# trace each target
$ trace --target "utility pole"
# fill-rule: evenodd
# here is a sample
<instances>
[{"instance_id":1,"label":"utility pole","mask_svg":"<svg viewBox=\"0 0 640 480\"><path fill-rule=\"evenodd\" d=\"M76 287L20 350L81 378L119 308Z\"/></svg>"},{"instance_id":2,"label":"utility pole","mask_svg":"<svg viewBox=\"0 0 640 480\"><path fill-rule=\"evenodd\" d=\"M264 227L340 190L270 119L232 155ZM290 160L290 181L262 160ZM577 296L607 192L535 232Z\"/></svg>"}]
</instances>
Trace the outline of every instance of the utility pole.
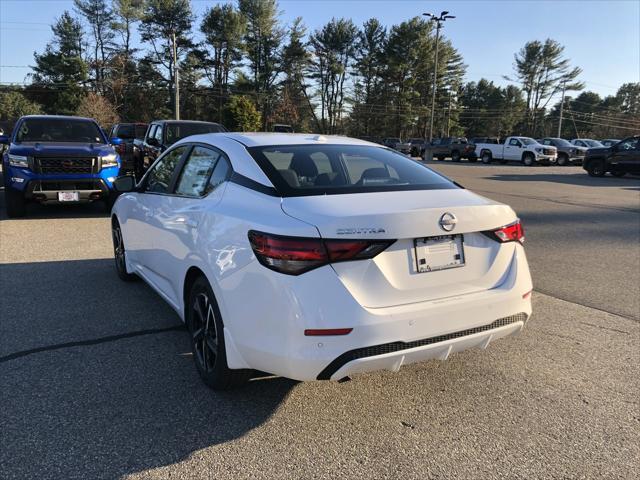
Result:
<instances>
[{"instance_id":1,"label":"utility pole","mask_svg":"<svg viewBox=\"0 0 640 480\"><path fill-rule=\"evenodd\" d=\"M446 136L449 137L450 135L450 130L451 110L451 99L452 101L451 89L449 89L448 104L447 123L447 131Z\"/></svg>"},{"instance_id":2,"label":"utility pole","mask_svg":"<svg viewBox=\"0 0 640 480\"><path fill-rule=\"evenodd\" d=\"M439 33L443 23L448 19L453 19L455 16L448 15L449 11L442 11L439 17L438 17L430 13L423 13L423 15L429 17L432 22L433 20L436 24L435 53L434 74L433 78L432 99L429 134L429 142L433 141L433 130L435 106L436 90L437 84L438 62Z\"/></svg>"},{"instance_id":3,"label":"utility pole","mask_svg":"<svg viewBox=\"0 0 640 480\"><path fill-rule=\"evenodd\" d=\"M176 120L180 120L180 102L179 81L179 77L177 57L176 35L174 30L172 33L172 42L174 74L174 112Z\"/></svg>"},{"instance_id":4,"label":"utility pole","mask_svg":"<svg viewBox=\"0 0 640 480\"><path fill-rule=\"evenodd\" d=\"M563 82L562 93L562 98L560 108L560 114L558 128L558 135L557 133L558 138L562 138L561 136L563 117L563 110L565 97L566 83L566 78Z\"/></svg>"}]
</instances>

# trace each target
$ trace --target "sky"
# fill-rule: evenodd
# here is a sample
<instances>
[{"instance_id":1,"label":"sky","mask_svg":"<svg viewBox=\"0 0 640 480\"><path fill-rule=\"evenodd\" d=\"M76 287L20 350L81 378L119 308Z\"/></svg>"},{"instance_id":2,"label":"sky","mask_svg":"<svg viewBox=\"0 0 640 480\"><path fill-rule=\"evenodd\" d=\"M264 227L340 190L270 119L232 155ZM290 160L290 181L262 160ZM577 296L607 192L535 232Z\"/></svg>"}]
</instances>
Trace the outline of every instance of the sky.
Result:
<instances>
[{"instance_id":1,"label":"sky","mask_svg":"<svg viewBox=\"0 0 640 480\"><path fill-rule=\"evenodd\" d=\"M447 0L279 0L282 22L289 24L298 16L302 17L310 32L319 28L333 17L349 18L360 25L369 18L375 17L388 27L425 12L439 12L445 9L457 17L444 24L444 35L450 39L462 55L467 66L466 81L476 81L483 77L502 85L509 83L501 77L513 73L513 56L527 41L553 38L566 47L565 52L571 63L584 69L579 79L585 82L586 88L603 96L614 94L620 85L627 82L640 82L640 0L579 1L569 0ZM52 35L49 25L66 10L73 10L73 0L0 0L0 83L24 82L35 51L42 52ZM198 16L197 25L202 17L203 12L216 3L228 3L209 0L192 0L193 9Z\"/></svg>"}]
</instances>

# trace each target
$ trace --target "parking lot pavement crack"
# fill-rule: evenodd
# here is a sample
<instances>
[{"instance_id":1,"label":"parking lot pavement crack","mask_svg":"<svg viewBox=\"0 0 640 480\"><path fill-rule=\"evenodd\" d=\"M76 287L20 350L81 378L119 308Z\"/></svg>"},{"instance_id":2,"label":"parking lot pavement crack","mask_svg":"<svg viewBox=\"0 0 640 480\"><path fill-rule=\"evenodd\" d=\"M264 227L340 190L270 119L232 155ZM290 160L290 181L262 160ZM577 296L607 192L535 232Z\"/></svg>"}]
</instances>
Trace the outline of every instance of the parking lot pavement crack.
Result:
<instances>
[{"instance_id":1,"label":"parking lot pavement crack","mask_svg":"<svg viewBox=\"0 0 640 480\"><path fill-rule=\"evenodd\" d=\"M162 328L142 330L92 339L75 341L45 346L35 348L16 352L2 357L0 357L0 364L23 357L38 353L63 349L81 346L88 346L111 342L134 337L183 330L187 327L183 324Z\"/></svg>"},{"instance_id":2,"label":"parking lot pavement crack","mask_svg":"<svg viewBox=\"0 0 640 480\"><path fill-rule=\"evenodd\" d=\"M599 311L607 314L612 315L639 323L640 323L640 315L636 316L629 315L619 312L614 312L610 310L604 309L591 304L586 303L582 303L573 299L564 298L543 290L536 288L535 287L534 291L539 294L540 294L559 300L576 305L577 305ZM618 331L622 333L628 333L623 331Z\"/></svg>"},{"instance_id":3,"label":"parking lot pavement crack","mask_svg":"<svg viewBox=\"0 0 640 480\"><path fill-rule=\"evenodd\" d=\"M630 332L613 328L608 327L594 324L587 322L582 321L581 324L594 327L597 328L610 331L625 334L627 335L631 333Z\"/></svg>"}]
</instances>

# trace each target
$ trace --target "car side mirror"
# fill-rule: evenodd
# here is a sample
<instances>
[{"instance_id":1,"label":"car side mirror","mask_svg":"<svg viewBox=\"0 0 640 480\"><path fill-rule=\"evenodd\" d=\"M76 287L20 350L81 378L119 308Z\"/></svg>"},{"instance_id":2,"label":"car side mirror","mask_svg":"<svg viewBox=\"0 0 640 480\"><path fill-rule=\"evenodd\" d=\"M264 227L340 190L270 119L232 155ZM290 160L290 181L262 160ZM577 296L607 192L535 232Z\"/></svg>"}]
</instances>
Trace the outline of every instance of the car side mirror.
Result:
<instances>
[{"instance_id":1,"label":"car side mirror","mask_svg":"<svg viewBox=\"0 0 640 480\"><path fill-rule=\"evenodd\" d=\"M0 135L0 144L7 145L11 144L10 143L10 139L9 136L5 135Z\"/></svg>"},{"instance_id":2,"label":"car side mirror","mask_svg":"<svg viewBox=\"0 0 640 480\"><path fill-rule=\"evenodd\" d=\"M116 146L121 145L123 144L123 140L121 138L117 137L112 137L110 140L111 145Z\"/></svg>"},{"instance_id":3,"label":"car side mirror","mask_svg":"<svg viewBox=\"0 0 640 480\"><path fill-rule=\"evenodd\" d=\"M123 175L122 176L118 176L115 180L113 184L116 191L120 193L124 193L134 191L136 186L135 179L132 175Z\"/></svg>"}]
</instances>

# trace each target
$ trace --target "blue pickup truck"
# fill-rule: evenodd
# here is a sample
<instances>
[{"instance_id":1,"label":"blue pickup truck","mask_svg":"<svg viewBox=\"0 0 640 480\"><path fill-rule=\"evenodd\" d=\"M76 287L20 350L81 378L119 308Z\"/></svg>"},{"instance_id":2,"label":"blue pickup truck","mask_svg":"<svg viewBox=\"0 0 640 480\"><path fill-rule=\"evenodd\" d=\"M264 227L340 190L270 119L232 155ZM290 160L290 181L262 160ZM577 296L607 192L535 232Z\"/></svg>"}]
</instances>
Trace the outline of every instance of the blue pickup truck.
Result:
<instances>
[{"instance_id":1,"label":"blue pickup truck","mask_svg":"<svg viewBox=\"0 0 640 480\"><path fill-rule=\"evenodd\" d=\"M55 203L73 203L100 200L110 209L116 196L112 183L119 174L120 160L112 145L120 142L116 138L111 143L94 119L66 116L25 116L18 120L11 136L0 136L0 144L8 145L2 157L2 166L5 190L5 203L7 214L11 218L24 216L26 202Z\"/></svg>"}]
</instances>

